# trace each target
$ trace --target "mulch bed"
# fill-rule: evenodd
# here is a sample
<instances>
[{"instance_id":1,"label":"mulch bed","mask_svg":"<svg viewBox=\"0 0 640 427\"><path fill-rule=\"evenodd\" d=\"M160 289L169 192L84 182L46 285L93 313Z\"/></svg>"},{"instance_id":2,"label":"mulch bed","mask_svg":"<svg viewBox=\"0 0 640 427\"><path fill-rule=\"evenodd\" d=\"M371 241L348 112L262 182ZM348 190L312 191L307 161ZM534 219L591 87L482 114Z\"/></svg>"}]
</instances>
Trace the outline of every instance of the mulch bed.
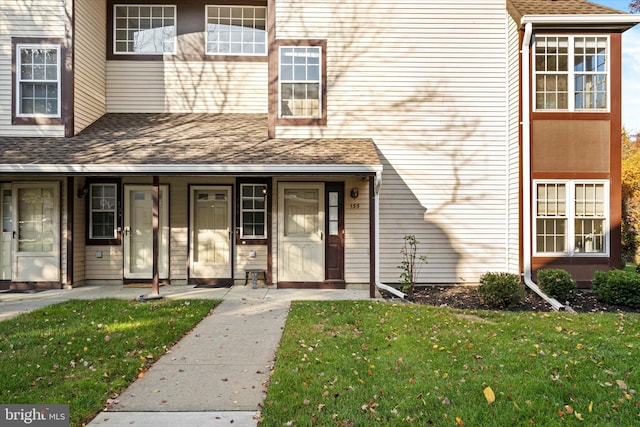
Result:
<instances>
[{"instance_id":1,"label":"mulch bed","mask_svg":"<svg viewBox=\"0 0 640 427\"><path fill-rule=\"evenodd\" d=\"M496 310L496 308L483 304L475 287L461 286L429 286L415 289L412 301L416 303L440 307L448 307L460 309ZM616 312L629 312L640 313L640 309L605 304L598 301L590 290L583 290L579 289L569 305L573 310L579 313ZM552 307L538 295L527 289L527 297L523 303L515 307L502 307L497 310L520 312L525 311L534 311L538 312L553 311Z\"/></svg>"}]
</instances>

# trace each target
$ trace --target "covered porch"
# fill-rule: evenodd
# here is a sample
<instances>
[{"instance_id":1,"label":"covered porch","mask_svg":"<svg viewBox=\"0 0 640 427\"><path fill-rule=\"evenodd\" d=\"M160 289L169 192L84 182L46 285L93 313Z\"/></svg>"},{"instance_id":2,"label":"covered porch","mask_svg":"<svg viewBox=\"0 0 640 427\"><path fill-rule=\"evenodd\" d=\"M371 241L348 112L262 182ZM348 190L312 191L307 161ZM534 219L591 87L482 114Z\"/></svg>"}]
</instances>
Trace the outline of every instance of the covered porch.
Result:
<instances>
[{"instance_id":1,"label":"covered porch","mask_svg":"<svg viewBox=\"0 0 640 427\"><path fill-rule=\"evenodd\" d=\"M267 139L267 115L248 114L107 114L72 138L8 138L2 139L3 163L0 167L3 202L2 286L11 288L66 287L100 284L150 283L156 290L160 283L224 286L245 282L249 270L262 271L264 282L281 287L343 288L350 285L373 285L374 255L374 186L382 168L372 139Z\"/></svg>"}]
</instances>

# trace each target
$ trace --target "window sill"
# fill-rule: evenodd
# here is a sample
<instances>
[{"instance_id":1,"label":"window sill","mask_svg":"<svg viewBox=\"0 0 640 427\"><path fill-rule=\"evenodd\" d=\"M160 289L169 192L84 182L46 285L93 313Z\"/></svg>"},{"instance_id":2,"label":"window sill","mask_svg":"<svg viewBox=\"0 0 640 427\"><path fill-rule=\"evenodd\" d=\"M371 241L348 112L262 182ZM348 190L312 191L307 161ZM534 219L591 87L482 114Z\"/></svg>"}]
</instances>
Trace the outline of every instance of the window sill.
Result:
<instances>
[{"instance_id":1,"label":"window sill","mask_svg":"<svg viewBox=\"0 0 640 427\"><path fill-rule=\"evenodd\" d=\"M44 117L32 116L34 117L26 116L17 116L13 117L12 124L15 125L63 125L62 117Z\"/></svg>"}]
</instances>

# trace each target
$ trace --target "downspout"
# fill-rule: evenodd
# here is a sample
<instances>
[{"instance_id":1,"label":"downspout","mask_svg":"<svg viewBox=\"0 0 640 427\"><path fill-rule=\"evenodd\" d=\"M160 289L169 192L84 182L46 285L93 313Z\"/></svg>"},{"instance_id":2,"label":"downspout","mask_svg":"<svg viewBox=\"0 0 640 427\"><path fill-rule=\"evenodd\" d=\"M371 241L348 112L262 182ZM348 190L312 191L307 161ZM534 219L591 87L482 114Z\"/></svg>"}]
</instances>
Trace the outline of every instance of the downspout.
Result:
<instances>
[{"instance_id":1,"label":"downspout","mask_svg":"<svg viewBox=\"0 0 640 427\"><path fill-rule=\"evenodd\" d=\"M380 279L380 247L379 206L380 206L379 199L379 192L382 180L382 171L377 171L375 176L374 191L374 234L375 270L374 276L375 286L380 290L386 291L400 298L404 299L408 296L406 294L391 286L386 284L383 284Z\"/></svg>"},{"instance_id":2,"label":"downspout","mask_svg":"<svg viewBox=\"0 0 640 427\"><path fill-rule=\"evenodd\" d=\"M524 268L523 277L525 285L541 297L556 310L561 311L565 311L565 306L555 299L548 296L542 291L532 279L532 243L531 238L532 234L531 175L531 162L530 103L530 84L531 80L530 71L530 46L532 35L532 22L526 22L521 52L522 56L522 146L523 159L522 162L523 174L523 253L523 260Z\"/></svg>"}]
</instances>

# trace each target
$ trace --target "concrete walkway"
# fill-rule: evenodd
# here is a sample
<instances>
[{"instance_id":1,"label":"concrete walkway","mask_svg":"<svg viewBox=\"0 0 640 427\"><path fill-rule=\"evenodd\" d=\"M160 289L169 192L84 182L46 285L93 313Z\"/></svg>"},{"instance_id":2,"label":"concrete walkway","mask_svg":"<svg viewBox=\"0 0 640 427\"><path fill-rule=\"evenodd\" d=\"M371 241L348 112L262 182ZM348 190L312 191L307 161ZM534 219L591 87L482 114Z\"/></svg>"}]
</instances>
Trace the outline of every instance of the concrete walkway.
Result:
<instances>
[{"instance_id":1,"label":"concrete walkway","mask_svg":"<svg viewBox=\"0 0 640 427\"><path fill-rule=\"evenodd\" d=\"M96 416L89 426L184 426L253 426L257 425L269 378L291 300L329 300L368 299L368 289L348 290L300 290L260 288L252 290L250 286L211 289L188 286L164 286L160 291L165 298L218 298L224 301L165 355L158 360L145 374L109 404L107 409ZM22 311L29 310L69 299L93 299L107 297L134 298L142 294L148 294L149 289L134 289L110 286L44 292L33 294L0 294L0 319L11 317Z\"/></svg>"}]
</instances>

